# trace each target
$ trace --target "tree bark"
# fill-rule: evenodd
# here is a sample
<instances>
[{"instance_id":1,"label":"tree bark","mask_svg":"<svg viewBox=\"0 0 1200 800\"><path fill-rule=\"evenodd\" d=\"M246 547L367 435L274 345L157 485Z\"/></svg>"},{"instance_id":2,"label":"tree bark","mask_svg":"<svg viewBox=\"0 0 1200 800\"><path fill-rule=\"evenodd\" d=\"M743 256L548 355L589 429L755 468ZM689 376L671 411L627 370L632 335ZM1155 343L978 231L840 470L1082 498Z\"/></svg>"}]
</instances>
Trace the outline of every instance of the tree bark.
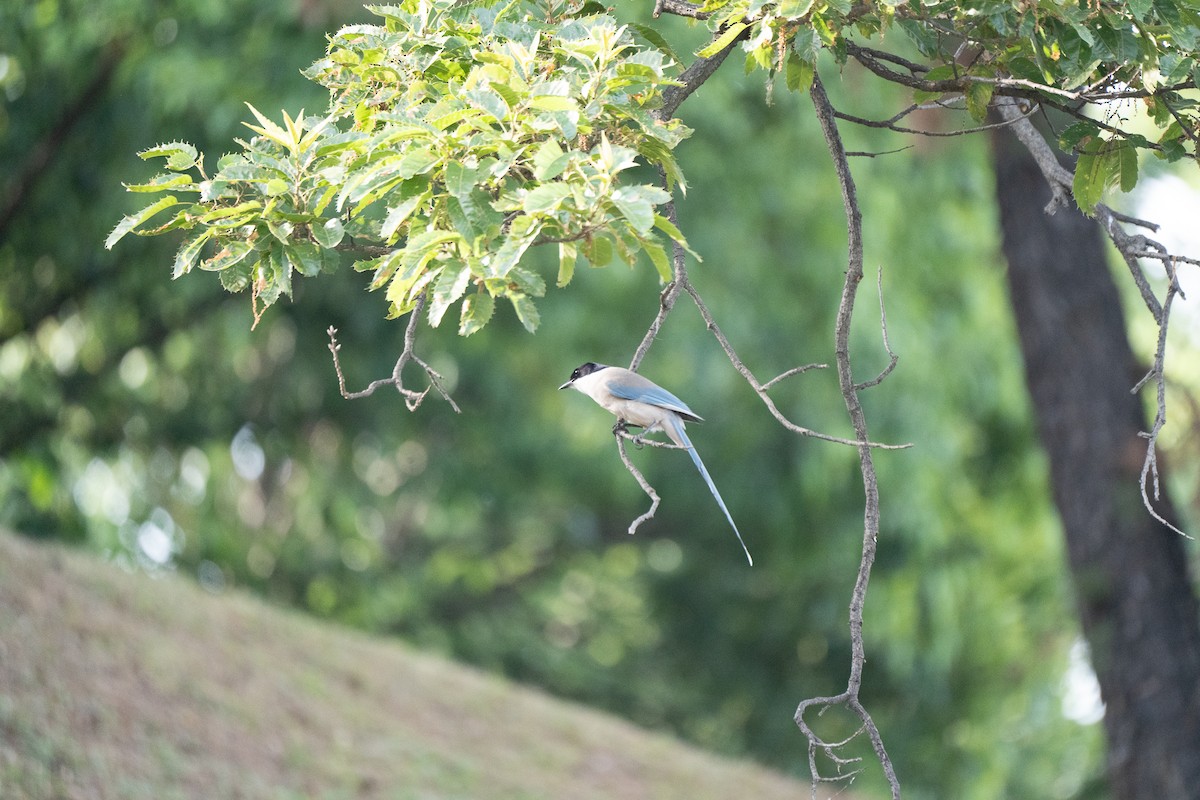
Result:
<instances>
[{"instance_id":1,"label":"tree bark","mask_svg":"<svg viewBox=\"0 0 1200 800\"><path fill-rule=\"evenodd\" d=\"M1200 620L1182 538L1154 520L1142 505L1138 478L1147 443L1137 435L1147 429L1145 410L1130 389L1142 374L1129 345L1120 299L1107 262L1101 230L1074 208L1047 215L1043 210L1051 195L1035 163L1011 135L1002 132L993 138L993 156L1010 294L1041 440L1049 456L1053 494L1063 525L1076 600L1106 708L1104 721L1108 742L1107 772L1112 795L1119 800L1200 798ZM1157 507L1164 517L1177 525L1175 511L1166 498Z\"/></svg>"}]
</instances>

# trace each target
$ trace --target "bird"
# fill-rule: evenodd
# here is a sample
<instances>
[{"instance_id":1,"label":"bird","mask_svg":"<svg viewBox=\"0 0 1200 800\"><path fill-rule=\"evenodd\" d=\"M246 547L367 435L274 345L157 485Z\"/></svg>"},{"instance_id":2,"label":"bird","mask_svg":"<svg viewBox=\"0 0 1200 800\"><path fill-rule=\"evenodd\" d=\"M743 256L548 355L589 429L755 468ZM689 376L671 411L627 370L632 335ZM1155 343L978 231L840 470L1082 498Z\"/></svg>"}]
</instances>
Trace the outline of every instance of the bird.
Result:
<instances>
[{"instance_id":1,"label":"bird","mask_svg":"<svg viewBox=\"0 0 1200 800\"><path fill-rule=\"evenodd\" d=\"M626 425L642 428L641 437L661 430L677 446L687 451L734 531L751 566L753 561L745 542L709 473L685 431L685 422L703 422L702 418L677 397L648 379L628 369L592 362L586 362L572 371L570 379L558 389L572 388L588 396L619 419L614 432Z\"/></svg>"}]
</instances>

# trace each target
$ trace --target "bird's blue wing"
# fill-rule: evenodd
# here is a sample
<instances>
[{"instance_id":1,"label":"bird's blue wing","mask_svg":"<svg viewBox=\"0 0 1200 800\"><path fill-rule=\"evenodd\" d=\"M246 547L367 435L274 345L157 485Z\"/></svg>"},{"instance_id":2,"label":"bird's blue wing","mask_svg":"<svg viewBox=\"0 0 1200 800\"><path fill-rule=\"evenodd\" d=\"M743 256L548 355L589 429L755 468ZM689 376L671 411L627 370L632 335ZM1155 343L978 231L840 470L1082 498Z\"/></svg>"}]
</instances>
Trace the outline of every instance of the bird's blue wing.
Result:
<instances>
[{"instance_id":1,"label":"bird's blue wing","mask_svg":"<svg viewBox=\"0 0 1200 800\"><path fill-rule=\"evenodd\" d=\"M640 385L614 380L607 383L607 388L613 395L621 399L646 403L671 410L690 420L701 421L700 417L694 412L680 399L668 391L647 380L644 385Z\"/></svg>"}]
</instances>

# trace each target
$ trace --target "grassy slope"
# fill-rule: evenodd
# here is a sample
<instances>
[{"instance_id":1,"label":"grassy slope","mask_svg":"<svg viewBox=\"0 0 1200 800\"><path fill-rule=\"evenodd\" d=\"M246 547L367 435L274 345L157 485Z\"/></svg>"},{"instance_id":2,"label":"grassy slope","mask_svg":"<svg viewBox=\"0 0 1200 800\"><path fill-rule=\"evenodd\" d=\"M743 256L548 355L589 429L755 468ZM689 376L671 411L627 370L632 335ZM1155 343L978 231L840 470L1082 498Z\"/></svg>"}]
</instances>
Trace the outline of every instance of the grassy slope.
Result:
<instances>
[{"instance_id":1,"label":"grassy slope","mask_svg":"<svg viewBox=\"0 0 1200 800\"><path fill-rule=\"evenodd\" d=\"M809 788L753 765L725 760L606 716L405 647L340 629L233 594L215 598L183 579L127 574L82 553L37 545L0 531L0 798L162 800L177 798L758 798L809 797Z\"/></svg>"}]
</instances>

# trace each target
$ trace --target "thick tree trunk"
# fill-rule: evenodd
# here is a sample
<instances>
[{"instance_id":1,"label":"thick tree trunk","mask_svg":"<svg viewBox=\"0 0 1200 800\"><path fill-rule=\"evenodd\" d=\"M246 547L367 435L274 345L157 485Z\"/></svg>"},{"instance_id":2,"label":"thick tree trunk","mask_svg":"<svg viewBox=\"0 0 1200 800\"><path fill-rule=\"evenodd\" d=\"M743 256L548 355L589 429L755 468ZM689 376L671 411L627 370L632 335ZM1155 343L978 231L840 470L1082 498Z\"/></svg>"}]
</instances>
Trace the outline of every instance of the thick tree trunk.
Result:
<instances>
[{"instance_id":1,"label":"thick tree trunk","mask_svg":"<svg viewBox=\"0 0 1200 800\"><path fill-rule=\"evenodd\" d=\"M1137 434L1147 428L1143 407L1129 389L1142 375L1127 340L1125 321L1098 227L1074 209L1043 213L1050 194L1038 169L1016 139L1004 133L992 141L1010 292L1041 439L1049 457L1054 498L1061 516L1079 611L1106 707L1104 722L1108 738L1108 776L1113 796L1120 800L1200 798L1200 622L1182 538L1154 520L1143 507L1137 482L1146 444ZM1176 519L1168 501L1157 507L1166 519Z\"/></svg>"}]
</instances>

